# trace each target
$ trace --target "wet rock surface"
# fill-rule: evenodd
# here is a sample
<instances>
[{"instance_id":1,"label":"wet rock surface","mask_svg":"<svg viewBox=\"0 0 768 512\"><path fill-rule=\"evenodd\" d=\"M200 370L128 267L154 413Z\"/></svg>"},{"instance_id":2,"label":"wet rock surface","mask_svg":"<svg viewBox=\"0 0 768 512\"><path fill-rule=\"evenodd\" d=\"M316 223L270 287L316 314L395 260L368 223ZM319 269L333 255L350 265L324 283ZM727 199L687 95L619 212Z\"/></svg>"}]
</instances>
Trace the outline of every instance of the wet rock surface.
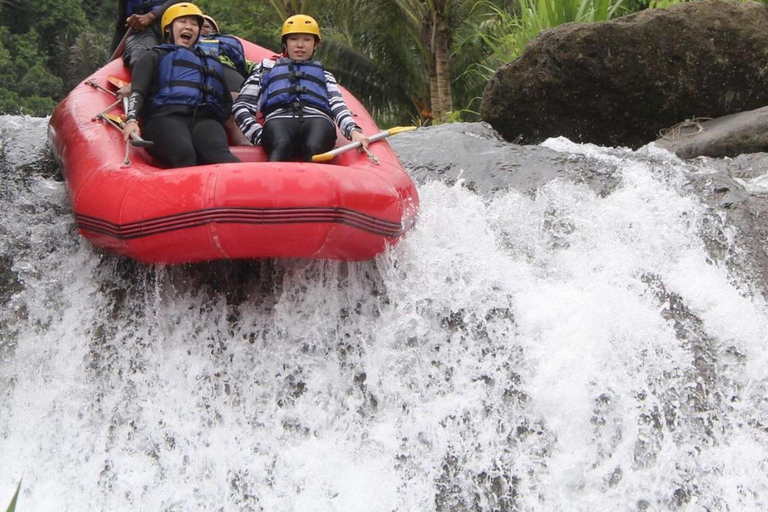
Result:
<instances>
[{"instance_id":1,"label":"wet rock surface","mask_svg":"<svg viewBox=\"0 0 768 512\"><path fill-rule=\"evenodd\" d=\"M460 179L467 188L487 197L495 192L513 189L523 193L533 193L539 187L554 179L568 178L589 183L592 188L600 193L607 193L617 186L612 167L604 162L590 165L587 158L579 155L569 155L541 146L512 144L507 142L487 123L456 123L421 129L391 138L390 143L417 184L437 180L453 185Z\"/></svg>"},{"instance_id":2,"label":"wet rock surface","mask_svg":"<svg viewBox=\"0 0 768 512\"><path fill-rule=\"evenodd\" d=\"M765 71L765 56L768 52L768 6L752 2L743 3L702 1L683 4L666 9L650 10L602 23L584 24L571 23L543 32L531 43L521 57L499 69L484 91L481 114L506 140L513 141L521 137L524 143L538 143L550 137L563 136L571 140L609 146L639 147L658 138L659 131L690 118L716 118L768 105L768 76Z\"/></svg>"},{"instance_id":3,"label":"wet rock surface","mask_svg":"<svg viewBox=\"0 0 768 512\"><path fill-rule=\"evenodd\" d=\"M768 150L768 106L758 109L709 120L691 120L683 122L673 127L658 140L656 144L674 153L679 157L689 159L701 156L716 157L732 157L742 154L763 152Z\"/></svg>"},{"instance_id":4,"label":"wet rock surface","mask_svg":"<svg viewBox=\"0 0 768 512\"><path fill-rule=\"evenodd\" d=\"M538 188L553 180L564 179L586 184L600 195L609 195L620 184L619 167L637 160L659 166L673 166L686 176L691 193L696 195L711 209L710 222L702 228L702 234L713 260L729 265L735 272L753 282L768 297L768 178L768 153L742 155L735 158L699 158L690 161L680 160L670 153L654 151L652 145L636 151L595 147L597 153L617 155L615 159L560 152L541 145L520 145L508 143L486 123L457 123L422 129L392 137L390 143L418 185L437 180L452 185L461 179L464 186L487 198L503 190L516 190L521 193L534 194ZM735 241L724 231L735 227Z\"/></svg>"}]
</instances>

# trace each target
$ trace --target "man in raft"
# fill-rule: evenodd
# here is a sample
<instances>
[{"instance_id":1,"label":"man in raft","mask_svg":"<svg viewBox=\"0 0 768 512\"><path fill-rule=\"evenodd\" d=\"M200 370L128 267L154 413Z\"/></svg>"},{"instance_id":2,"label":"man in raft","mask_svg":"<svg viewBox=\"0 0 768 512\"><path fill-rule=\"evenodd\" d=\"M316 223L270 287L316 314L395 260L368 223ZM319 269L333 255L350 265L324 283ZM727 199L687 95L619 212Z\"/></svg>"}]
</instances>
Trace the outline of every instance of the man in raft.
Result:
<instances>
[{"instance_id":1,"label":"man in raft","mask_svg":"<svg viewBox=\"0 0 768 512\"><path fill-rule=\"evenodd\" d=\"M159 22L167 8L185 0L119 0L119 16L112 44L113 53L127 33L126 27L130 28L131 32L125 40L125 44L123 52L123 60L126 66L132 68L145 51L149 51L161 41L161 33Z\"/></svg>"},{"instance_id":2,"label":"man in raft","mask_svg":"<svg viewBox=\"0 0 768 512\"><path fill-rule=\"evenodd\" d=\"M320 26L312 17L300 14L287 18L282 27L282 38L283 54L275 59L264 59L245 82L235 103L233 113L236 122L243 134L255 145L263 145L271 161L287 161L299 154L307 161L311 160L312 155L328 151L334 147L336 139L336 123L345 137L367 148L369 140L355 122L343 99L334 76L325 70L320 62L311 59L321 40ZM259 111L264 117L263 129L255 118Z\"/></svg>"},{"instance_id":3,"label":"man in raft","mask_svg":"<svg viewBox=\"0 0 768 512\"><path fill-rule=\"evenodd\" d=\"M184 2L169 7L163 16L161 25L166 43L146 52L134 66L126 123L122 132L126 141L133 132L155 143L149 151L151 156L169 167L183 167L207 164L240 162L238 158L230 152L223 124L229 116L232 103L221 62L195 47L203 21L203 14L197 6ZM142 121L141 130L138 121L140 116Z\"/></svg>"}]
</instances>

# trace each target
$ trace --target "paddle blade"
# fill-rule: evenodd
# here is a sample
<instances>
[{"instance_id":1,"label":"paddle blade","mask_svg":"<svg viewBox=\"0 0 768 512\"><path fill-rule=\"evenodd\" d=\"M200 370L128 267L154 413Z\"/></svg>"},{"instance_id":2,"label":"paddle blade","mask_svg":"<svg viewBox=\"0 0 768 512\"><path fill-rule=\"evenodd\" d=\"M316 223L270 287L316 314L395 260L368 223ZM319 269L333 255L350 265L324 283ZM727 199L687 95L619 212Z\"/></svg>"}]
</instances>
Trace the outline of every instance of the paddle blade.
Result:
<instances>
[{"instance_id":1,"label":"paddle blade","mask_svg":"<svg viewBox=\"0 0 768 512\"><path fill-rule=\"evenodd\" d=\"M119 125L123 123L123 121L121 117L113 114L103 114L104 116L113 122Z\"/></svg>"},{"instance_id":2,"label":"paddle blade","mask_svg":"<svg viewBox=\"0 0 768 512\"><path fill-rule=\"evenodd\" d=\"M130 85L130 82L127 82L115 76L108 76L107 81L112 85L118 89L120 89L128 85Z\"/></svg>"},{"instance_id":3,"label":"paddle blade","mask_svg":"<svg viewBox=\"0 0 768 512\"><path fill-rule=\"evenodd\" d=\"M399 127L394 127L387 130L388 131L390 136L393 135L404 132L411 131L417 129L417 127L415 126L397 126Z\"/></svg>"},{"instance_id":4,"label":"paddle blade","mask_svg":"<svg viewBox=\"0 0 768 512\"><path fill-rule=\"evenodd\" d=\"M318 163L333 160L334 156L331 152L327 152L327 153L318 154L312 156L312 162Z\"/></svg>"}]
</instances>

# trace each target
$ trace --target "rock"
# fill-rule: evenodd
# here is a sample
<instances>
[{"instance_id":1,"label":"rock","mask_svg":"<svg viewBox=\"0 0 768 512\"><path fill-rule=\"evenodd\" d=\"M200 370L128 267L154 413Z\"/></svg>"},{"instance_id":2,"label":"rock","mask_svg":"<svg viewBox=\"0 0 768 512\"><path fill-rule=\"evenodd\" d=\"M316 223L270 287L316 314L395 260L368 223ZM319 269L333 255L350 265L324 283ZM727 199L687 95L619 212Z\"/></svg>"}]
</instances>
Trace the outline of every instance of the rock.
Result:
<instances>
[{"instance_id":1,"label":"rock","mask_svg":"<svg viewBox=\"0 0 768 512\"><path fill-rule=\"evenodd\" d=\"M541 146L520 145L506 142L486 123L456 123L434 126L400 134L387 139L418 186L436 180L452 185L463 179L463 186L490 200L498 192L512 190L535 196L537 190L553 180L566 180L587 185L602 197L608 196L621 187L621 169L634 163L649 164L658 168L673 166L675 171L685 176L686 188L709 207L710 215L700 227L703 241L713 261L725 262L735 273L754 285L768 299L768 216L768 153L744 154L732 159L704 157L689 161L682 161L668 153L649 146L635 152L622 148L581 147L579 152L570 151L566 140L552 140Z\"/></svg>"},{"instance_id":2,"label":"rock","mask_svg":"<svg viewBox=\"0 0 768 512\"><path fill-rule=\"evenodd\" d=\"M401 134L388 140L413 179L419 184L434 180L442 181L452 185L461 179L467 188L487 197L498 191L513 189L523 193L531 193L548 182L558 178L570 178L588 185L601 194L606 194L618 184L607 167L596 168L585 164L586 158L578 155L567 155L542 146L523 146L506 142L486 123L454 123L435 126Z\"/></svg>"},{"instance_id":3,"label":"rock","mask_svg":"<svg viewBox=\"0 0 768 512\"><path fill-rule=\"evenodd\" d=\"M704 156L716 158L723 157L732 157L746 153L756 153L768 151L768 106L758 109L701 122L693 119L675 126L656 142L657 145L675 153L679 157L689 159Z\"/></svg>"},{"instance_id":4,"label":"rock","mask_svg":"<svg viewBox=\"0 0 768 512\"><path fill-rule=\"evenodd\" d=\"M571 23L543 32L531 42L522 56L498 70L484 90L481 114L506 140L512 141L521 136L524 143L536 143L551 137L563 136L575 141L636 148L656 139L661 129L695 117L716 118L768 105L768 69L765 64L768 53L768 6L752 2L745 3L698 1L679 5L663 10L649 10L606 22L587 24Z\"/></svg>"}]
</instances>

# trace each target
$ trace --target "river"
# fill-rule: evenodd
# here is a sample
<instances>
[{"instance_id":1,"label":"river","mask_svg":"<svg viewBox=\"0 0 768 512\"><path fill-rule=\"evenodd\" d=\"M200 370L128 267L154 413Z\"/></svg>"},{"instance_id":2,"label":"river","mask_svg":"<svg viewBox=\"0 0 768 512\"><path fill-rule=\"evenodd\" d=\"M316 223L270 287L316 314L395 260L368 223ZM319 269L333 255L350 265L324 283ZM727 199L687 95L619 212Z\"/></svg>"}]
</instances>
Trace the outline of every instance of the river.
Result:
<instances>
[{"instance_id":1,"label":"river","mask_svg":"<svg viewBox=\"0 0 768 512\"><path fill-rule=\"evenodd\" d=\"M768 307L761 289L730 261L742 250L733 227L705 228L721 218L690 189L691 175L709 172L705 166L693 167L659 151L599 148L555 138L530 151L548 151L550 164L605 177L598 187L588 180L551 178L535 184L535 192L499 187L490 177L527 167L487 168L488 183L467 172L415 166L416 148L432 148L441 132L425 130L403 135L401 151L417 182L422 203L418 222L405 240L372 261L360 263L304 261L225 262L178 266L144 266L96 250L77 235L63 179L46 147L47 119L0 115L1 205L0 273L0 510L22 481L17 512L111 511L193 512L228 511L450 512L459 511L761 511L768 507ZM483 157L459 147L441 149L442 159L471 163ZM491 142L500 151L511 151L512 144Z\"/></svg>"}]
</instances>

